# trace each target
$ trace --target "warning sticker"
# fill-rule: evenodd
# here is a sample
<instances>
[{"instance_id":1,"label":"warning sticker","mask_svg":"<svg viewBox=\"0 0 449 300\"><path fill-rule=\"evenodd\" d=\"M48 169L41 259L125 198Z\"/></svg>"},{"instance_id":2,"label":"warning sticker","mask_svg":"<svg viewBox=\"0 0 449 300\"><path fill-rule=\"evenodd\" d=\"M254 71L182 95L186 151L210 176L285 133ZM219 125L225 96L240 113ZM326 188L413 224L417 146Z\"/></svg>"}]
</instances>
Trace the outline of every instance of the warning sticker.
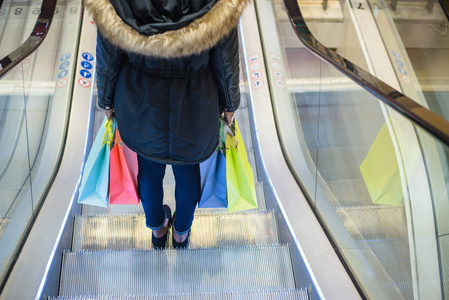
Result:
<instances>
[{"instance_id":1,"label":"warning sticker","mask_svg":"<svg viewBox=\"0 0 449 300\"><path fill-rule=\"evenodd\" d=\"M91 82L88 79L84 78L80 78L78 81L81 86L85 88L87 88L91 86Z\"/></svg>"},{"instance_id":2,"label":"warning sticker","mask_svg":"<svg viewBox=\"0 0 449 300\"><path fill-rule=\"evenodd\" d=\"M59 80L56 85L58 88L62 88L68 81L67 78L62 78L64 79Z\"/></svg>"}]
</instances>

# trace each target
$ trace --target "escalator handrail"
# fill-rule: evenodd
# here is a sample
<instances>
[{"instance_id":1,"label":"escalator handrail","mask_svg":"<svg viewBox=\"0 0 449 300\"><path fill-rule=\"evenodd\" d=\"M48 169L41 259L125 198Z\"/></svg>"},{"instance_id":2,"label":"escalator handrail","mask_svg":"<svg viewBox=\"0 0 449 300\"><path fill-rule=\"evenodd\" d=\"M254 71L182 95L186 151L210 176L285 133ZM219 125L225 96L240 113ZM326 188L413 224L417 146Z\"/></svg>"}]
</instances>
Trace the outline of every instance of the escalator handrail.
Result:
<instances>
[{"instance_id":1,"label":"escalator handrail","mask_svg":"<svg viewBox=\"0 0 449 300\"><path fill-rule=\"evenodd\" d=\"M449 122L441 117L395 89L371 74L320 43L313 35L306 24L297 0L284 0L287 12L292 26L296 34L302 43L311 51L323 60L331 64L362 87L377 97L382 101L402 114L423 128L433 136L448 146L449 146Z\"/></svg>"},{"instance_id":2,"label":"escalator handrail","mask_svg":"<svg viewBox=\"0 0 449 300\"><path fill-rule=\"evenodd\" d=\"M448 20L449 20L449 0L438 0L439 3L442 9Z\"/></svg>"},{"instance_id":3,"label":"escalator handrail","mask_svg":"<svg viewBox=\"0 0 449 300\"><path fill-rule=\"evenodd\" d=\"M55 12L56 4L56 0L43 0L40 12L37 19L36 23L31 33L27 39L16 49L12 52L0 60L0 79L8 73L12 69L36 50L42 43L48 32Z\"/></svg>"}]
</instances>

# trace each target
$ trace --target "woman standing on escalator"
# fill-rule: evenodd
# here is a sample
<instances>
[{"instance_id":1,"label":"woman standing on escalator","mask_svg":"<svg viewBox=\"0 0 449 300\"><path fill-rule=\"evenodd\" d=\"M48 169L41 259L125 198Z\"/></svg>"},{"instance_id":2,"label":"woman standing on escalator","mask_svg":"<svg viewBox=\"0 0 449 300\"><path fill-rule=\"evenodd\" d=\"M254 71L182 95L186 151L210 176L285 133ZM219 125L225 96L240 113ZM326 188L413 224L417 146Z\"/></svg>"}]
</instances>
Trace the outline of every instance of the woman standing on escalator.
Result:
<instances>
[{"instance_id":1,"label":"woman standing on escalator","mask_svg":"<svg viewBox=\"0 0 449 300\"><path fill-rule=\"evenodd\" d=\"M176 182L175 192L176 206L172 235L174 247L187 247L189 235L195 209L200 196L200 180L199 163L207 159L214 151L218 143L218 130L219 116L224 113L225 119L230 122L240 102L237 22L244 8L250 0L85 0L85 4L92 15L98 28L96 57L97 69L98 104L110 119L115 114L121 136L125 144L137 153L139 169L138 180L139 191L146 218L146 226L152 229L152 243L155 248L165 248L169 228L172 222L170 207L163 205L163 179L167 163L172 166Z\"/></svg>"}]
</instances>

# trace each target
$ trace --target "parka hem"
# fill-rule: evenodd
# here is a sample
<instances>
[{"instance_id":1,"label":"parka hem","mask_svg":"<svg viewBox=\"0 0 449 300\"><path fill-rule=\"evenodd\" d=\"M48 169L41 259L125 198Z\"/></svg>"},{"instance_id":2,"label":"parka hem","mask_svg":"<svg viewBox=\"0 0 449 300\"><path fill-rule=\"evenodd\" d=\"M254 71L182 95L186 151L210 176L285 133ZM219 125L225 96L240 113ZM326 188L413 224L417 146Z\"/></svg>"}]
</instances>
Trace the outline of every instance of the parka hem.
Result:
<instances>
[{"instance_id":1,"label":"parka hem","mask_svg":"<svg viewBox=\"0 0 449 300\"><path fill-rule=\"evenodd\" d=\"M146 154L137 149L130 144L125 141L122 136L122 139L126 146L130 149L135 152L139 155L149 160L159 163L173 165L183 165L181 164L187 165L198 164L203 162L207 160L216 150L218 146L218 141L217 143L211 152L203 158L193 161L187 161L175 160L167 158L162 158L149 155Z\"/></svg>"}]
</instances>

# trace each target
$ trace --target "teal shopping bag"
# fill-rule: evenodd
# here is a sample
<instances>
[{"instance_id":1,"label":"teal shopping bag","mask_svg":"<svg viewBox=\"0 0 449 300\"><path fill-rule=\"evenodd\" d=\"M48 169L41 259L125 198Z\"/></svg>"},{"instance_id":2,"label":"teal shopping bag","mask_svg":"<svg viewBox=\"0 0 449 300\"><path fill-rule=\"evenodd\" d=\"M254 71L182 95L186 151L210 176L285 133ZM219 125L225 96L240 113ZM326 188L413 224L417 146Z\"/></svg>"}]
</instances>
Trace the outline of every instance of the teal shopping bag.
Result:
<instances>
[{"instance_id":1,"label":"teal shopping bag","mask_svg":"<svg viewBox=\"0 0 449 300\"><path fill-rule=\"evenodd\" d=\"M108 207L109 172L110 154L110 144L113 139L113 132L114 127L112 119L109 122L106 117L94 141L87 159L83 172L78 203L104 207Z\"/></svg>"}]
</instances>

